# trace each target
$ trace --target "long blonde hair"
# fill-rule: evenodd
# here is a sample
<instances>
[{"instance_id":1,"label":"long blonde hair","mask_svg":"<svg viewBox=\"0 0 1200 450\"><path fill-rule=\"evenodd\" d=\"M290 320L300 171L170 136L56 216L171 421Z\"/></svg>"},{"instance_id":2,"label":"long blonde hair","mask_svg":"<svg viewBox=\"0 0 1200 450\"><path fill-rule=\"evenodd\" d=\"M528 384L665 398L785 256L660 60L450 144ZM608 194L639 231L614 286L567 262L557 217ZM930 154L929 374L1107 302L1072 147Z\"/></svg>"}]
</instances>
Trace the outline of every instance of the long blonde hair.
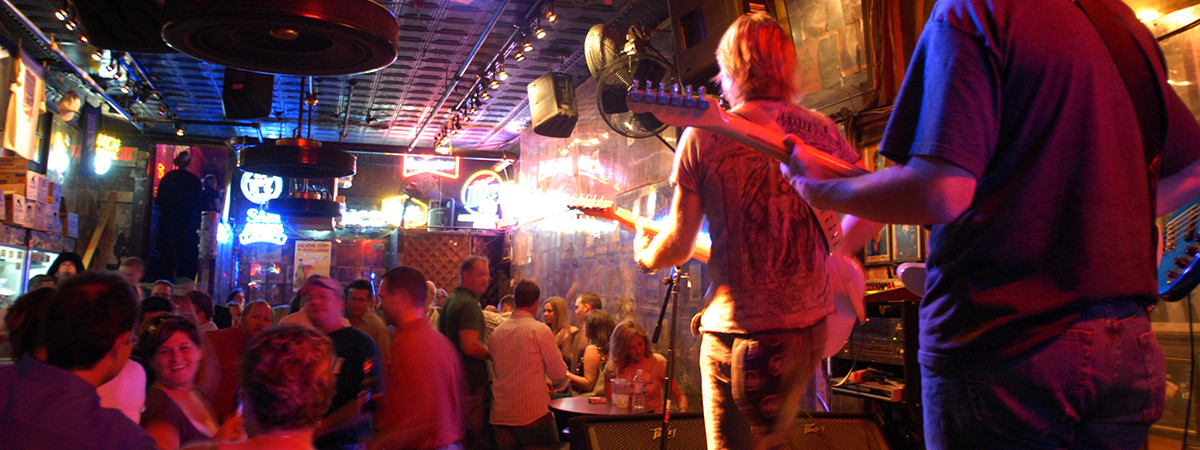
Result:
<instances>
[{"instance_id":1,"label":"long blonde hair","mask_svg":"<svg viewBox=\"0 0 1200 450\"><path fill-rule=\"evenodd\" d=\"M548 324L553 332L556 334L565 329L569 330L571 325L564 297L549 297L545 302L545 304L550 306L554 313L554 323Z\"/></svg>"},{"instance_id":2,"label":"long blonde hair","mask_svg":"<svg viewBox=\"0 0 1200 450\"><path fill-rule=\"evenodd\" d=\"M798 101L801 95L795 47L791 37L774 18L762 11L740 16L724 33L716 51L716 57L720 70L715 80L720 82L723 94L730 103L735 106L752 99L768 99Z\"/></svg>"},{"instance_id":3,"label":"long blonde hair","mask_svg":"<svg viewBox=\"0 0 1200 450\"><path fill-rule=\"evenodd\" d=\"M625 319L616 326L610 338L609 345L608 361L613 373L619 373L620 368L626 365L634 339L641 338L644 342L644 358L653 357L654 353L647 333L633 319Z\"/></svg>"}]
</instances>

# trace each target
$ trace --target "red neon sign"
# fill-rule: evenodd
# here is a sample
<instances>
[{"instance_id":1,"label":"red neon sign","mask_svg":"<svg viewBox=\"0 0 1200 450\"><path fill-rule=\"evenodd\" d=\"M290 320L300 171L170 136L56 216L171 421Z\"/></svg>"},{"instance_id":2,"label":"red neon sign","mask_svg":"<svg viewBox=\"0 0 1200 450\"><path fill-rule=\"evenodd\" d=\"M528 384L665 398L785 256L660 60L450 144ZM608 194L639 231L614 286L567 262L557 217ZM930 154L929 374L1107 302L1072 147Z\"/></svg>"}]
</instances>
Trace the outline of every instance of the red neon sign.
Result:
<instances>
[{"instance_id":1,"label":"red neon sign","mask_svg":"<svg viewBox=\"0 0 1200 450\"><path fill-rule=\"evenodd\" d=\"M450 179L457 179L460 175L460 157L420 156L406 155L403 164L403 175L405 178L424 173L428 173Z\"/></svg>"}]
</instances>

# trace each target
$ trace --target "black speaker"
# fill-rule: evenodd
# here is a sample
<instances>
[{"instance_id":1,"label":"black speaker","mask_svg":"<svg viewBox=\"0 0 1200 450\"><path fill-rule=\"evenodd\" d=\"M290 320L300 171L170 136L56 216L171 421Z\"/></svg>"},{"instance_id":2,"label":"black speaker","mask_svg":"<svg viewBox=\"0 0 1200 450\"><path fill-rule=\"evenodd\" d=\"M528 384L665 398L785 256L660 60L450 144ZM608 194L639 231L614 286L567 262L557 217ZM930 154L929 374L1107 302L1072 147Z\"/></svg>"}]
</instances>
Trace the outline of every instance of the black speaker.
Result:
<instances>
[{"instance_id":1,"label":"black speaker","mask_svg":"<svg viewBox=\"0 0 1200 450\"><path fill-rule=\"evenodd\" d=\"M721 38L729 26L740 16L750 12L762 10L772 14L790 34L785 13L780 13L775 6L776 2L764 0L668 0L672 26L675 36L674 42L679 76L683 83L696 86L708 84L712 77L718 73L715 51Z\"/></svg>"},{"instance_id":2,"label":"black speaker","mask_svg":"<svg viewBox=\"0 0 1200 450\"><path fill-rule=\"evenodd\" d=\"M535 133L543 136L559 138L565 138L570 136L578 120L578 114L575 97L574 85L569 74L555 72L549 72L527 85L530 106L531 124Z\"/></svg>"},{"instance_id":3,"label":"black speaker","mask_svg":"<svg viewBox=\"0 0 1200 450\"><path fill-rule=\"evenodd\" d=\"M884 438L877 423L860 414L832 413L802 413L793 423L788 433L787 448L834 450L889 450L890 446ZM607 416L578 416L568 421L572 449L597 450L658 450L661 444L662 416L650 414ZM704 449L707 445L703 416L698 413L682 413L672 415L667 439L667 449Z\"/></svg>"},{"instance_id":4,"label":"black speaker","mask_svg":"<svg viewBox=\"0 0 1200 450\"><path fill-rule=\"evenodd\" d=\"M231 119L252 119L265 117L270 114L273 99L274 75L245 71L226 67L224 71L224 77L222 93L222 102L225 117Z\"/></svg>"},{"instance_id":5,"label":"black speaker","mask_svg":"<svg viewBox=\"0 0 1200 450\"><path fill-rule=\"evenodd\" d=\"M455 201L452 199L440 199L430 201L429 208L427 228L431 230L453 228L455 223Z\"/></svg>"},{"instance_id":6,"label":"black speaker","mask_svg":"<svg viewBox=\"0 0 1200 450\"><path fill-rule=\"evenodd\" d=\"M638 414L636 415L602 416L579 416L571 419L568 426L571 439L571 449L598 450L620 449L637 450L655 450L660 448L662 432L662 416L653 414ZM705 430L703 416L698 413L680 413L671 415L667 436L667 449L689 450L706 448Z\"/></svg>"}]
</instances>

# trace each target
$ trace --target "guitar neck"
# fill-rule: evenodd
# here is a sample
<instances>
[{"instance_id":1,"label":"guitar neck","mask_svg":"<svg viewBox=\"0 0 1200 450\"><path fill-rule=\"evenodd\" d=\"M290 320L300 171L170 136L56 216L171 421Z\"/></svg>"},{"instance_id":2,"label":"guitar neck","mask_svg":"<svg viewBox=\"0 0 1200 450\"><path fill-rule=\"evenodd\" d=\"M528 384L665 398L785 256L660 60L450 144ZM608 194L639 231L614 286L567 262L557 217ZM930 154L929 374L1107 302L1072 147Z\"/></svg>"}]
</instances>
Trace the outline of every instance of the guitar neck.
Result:
<instances>
[{"instance_id":1,"label":"guitar neck","mask_svg":"<svg viewBox=\"0 0 1200 450\"><path fill-rule=\"evenodd\" d=\"M641 225L644 232L649 235L654 236L658 234L663 230L654 222L648 219L636 216L631 211L619 208L613 208L612 214L617 222L622 226L631 230L635 230L638 225ZM710 257L711 251L710 247L700 244L696 244L693 250L692 258L703 263L707 263Z\"/></svg>"},{"instance_id":2,"label":"guitar neck","mask_svg":"<svg viewBox=\"0 0 1200 450\"><path fill-rule=\"evenodd\" d=\"M721 120L695 126L717 132L752 148L769 157L785 164L790 161L790 156L784 143L786 135L756 123L736 114L721 113ZM805 143L801 142L796 147L814 160L827 172L834 175L844 177L863 175L869 173L866 170L832 156Z\"/></svg>"}]
</instances>

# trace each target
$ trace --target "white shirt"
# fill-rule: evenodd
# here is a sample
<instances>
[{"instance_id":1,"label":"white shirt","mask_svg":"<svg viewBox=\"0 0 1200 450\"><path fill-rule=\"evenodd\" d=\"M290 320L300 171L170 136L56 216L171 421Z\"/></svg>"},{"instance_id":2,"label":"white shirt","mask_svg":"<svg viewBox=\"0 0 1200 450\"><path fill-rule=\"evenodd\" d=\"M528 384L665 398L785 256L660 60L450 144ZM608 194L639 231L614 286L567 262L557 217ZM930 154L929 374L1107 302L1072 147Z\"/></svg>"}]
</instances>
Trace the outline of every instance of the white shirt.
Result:
<instances>
[{"instance_id":1,"label":"white shirt","mask_svg":"<svg viewBox=\"0 0 1200 450\"><path fill-rule=\"evenodd\" d=\"M97 392L100 397L101 407L118 409L135 423L140 423L140 416L144 407L147 384L147 379L145 371L140 364L130 359L126 363L118 375L109 381L97 387Z\"/></svg>"},{"instance_id":2,"label":"white shirt","mask_svg":"<svg viewBox=\"0 0 1200 450\"><path fill-rule=\"evenodd\" d=\"M528 425L548 413L550 398L545 380L547 376L556 388L560 389L568 385L567 369L553 335L546 325L538 321L528 311L516 310L510 318L499 325L492 334L489 345L495 372L493 387L493 402L490 422L495 425L518 426Z\"/></svg>"}]
</instances>

